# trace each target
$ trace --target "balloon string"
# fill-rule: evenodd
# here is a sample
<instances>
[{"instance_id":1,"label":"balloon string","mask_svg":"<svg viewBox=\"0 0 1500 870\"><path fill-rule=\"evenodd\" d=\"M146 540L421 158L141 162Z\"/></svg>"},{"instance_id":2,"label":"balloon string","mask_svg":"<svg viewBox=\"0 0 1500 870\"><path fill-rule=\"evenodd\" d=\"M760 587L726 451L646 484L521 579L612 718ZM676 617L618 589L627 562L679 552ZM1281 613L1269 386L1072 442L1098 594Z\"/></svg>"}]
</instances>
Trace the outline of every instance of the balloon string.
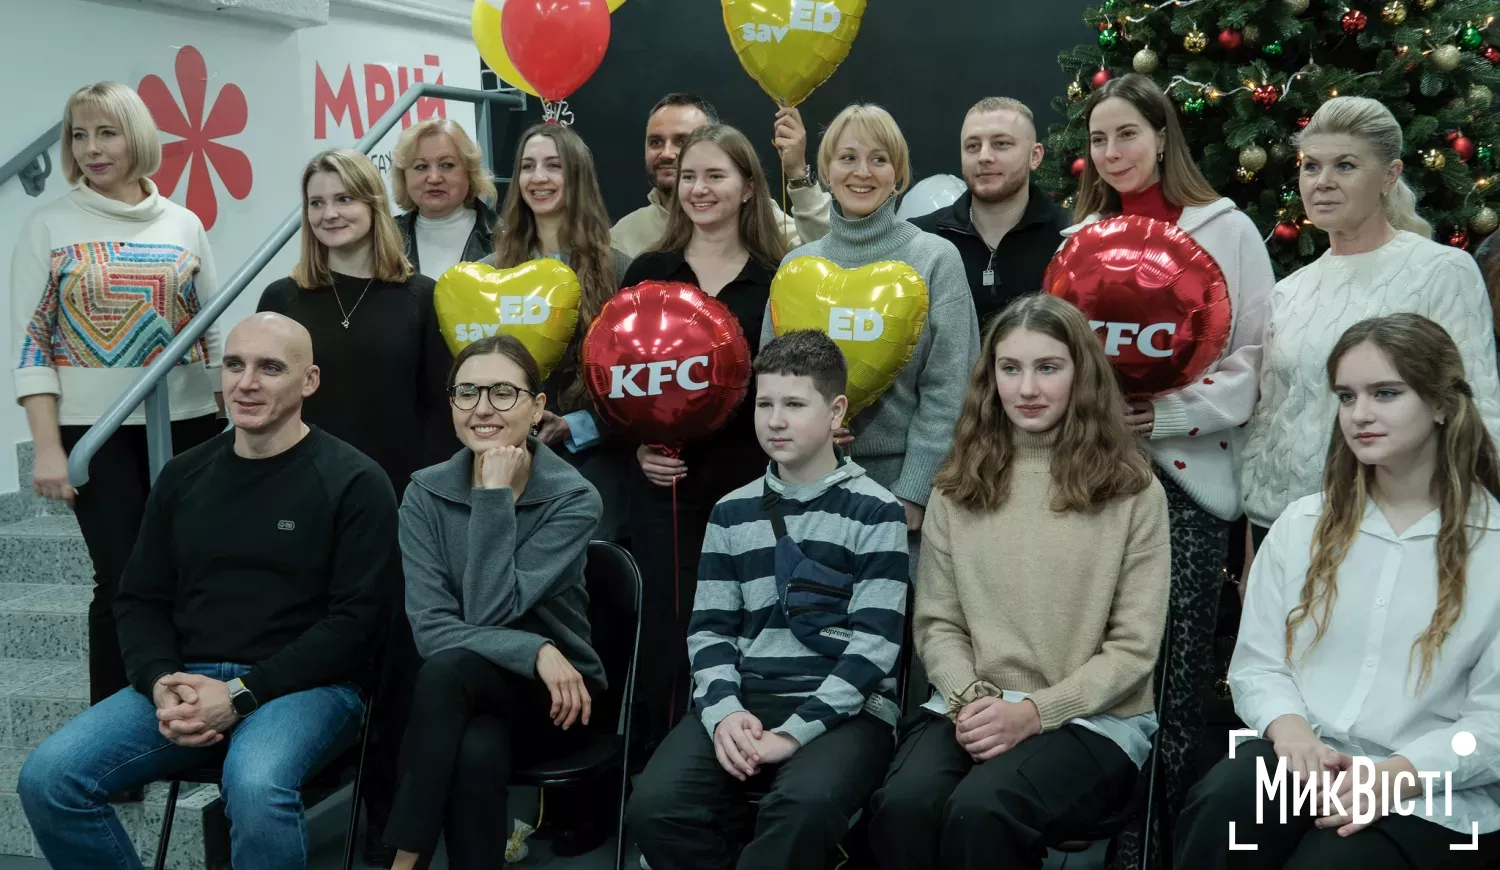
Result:
<instances>
[{"instance_id":1,"label":"balloon string","mask_svg":"<svg viewBox=\"0 0 1500 870\"><path fill-rule=\"evenodd\" d=\"M781 166L780 172L781 182L780 188L781 198L781 207L783 215L788 215L787 206L787 187L788 181L786 177L786 172L784 160L780 160ZM784 100L777 99L779 108L785 108L786 104Z\"/></svg>"},{"instance_id":2,"label":"balloon string","mask_svg":"<svg viewBox=\"0 0 1500 870\"><path fill-rule=\"evenodd\" d=\"M673 541L673 559L674 563L673 580L674 593L673 598L675 623L673 628L674 636L681 630L680 581L680 556L678 526L677 476L672 478L672 519ZM674 667L669 704L669 725L674 728L679 718L676 700L676 692L680 681Z\"/></svg>"}]
</instances>

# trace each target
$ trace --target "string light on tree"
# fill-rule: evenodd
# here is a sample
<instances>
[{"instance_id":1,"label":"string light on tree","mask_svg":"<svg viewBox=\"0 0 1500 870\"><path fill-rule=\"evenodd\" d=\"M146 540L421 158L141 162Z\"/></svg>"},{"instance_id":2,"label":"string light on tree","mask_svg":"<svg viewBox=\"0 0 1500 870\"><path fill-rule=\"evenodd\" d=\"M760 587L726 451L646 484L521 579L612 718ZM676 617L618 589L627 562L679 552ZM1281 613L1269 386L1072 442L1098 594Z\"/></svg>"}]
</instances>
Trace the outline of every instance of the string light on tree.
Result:
<instances>
[{"instance_id":1,"label":"string light on tree","mask_svg":"<svg viewBox=\"0 0 1500 870\"><path fill-rule=\"evenodd\" d=\"M1132 67L1135 72L1145 75L1149 75L1155 72L1159 64L1159 58L1156 52L1149 48L1143 48L1134 55L1132 62Z\"/></svg>"},{"instance_id":2,"label":"string light on tree","mask_svg":"<svg viewBox=\"0 0 1500 870\"><path fill-rule=\"evenodd\" d=\"M1477 235L1487 235L1495 231L1500 225L1500 217L1495 210L1489 207L1483 207L1470 219L1469 226Z\"/></svg>"},{"instance_id":3,"label":"string light on tree","mask_svg":"<svg viewBox=\"0 0 1500 870\"><path fill-rule=\"evenodd\" d=\"M1382 7L1381 18L1386 24L1394 27L1403 24L1407 17L1407 10L1405 4L1402 0L1392 0Z\"/></svg>"},{"instance_id":4,"label":"string light on tree","mask_svg":"<svg viewBox=\"0 0 1500 870\"><path fill-rule=\"evenodd\" d=\"M1341 25L1346 34L1356 34L1362 32L1366 28L1368 21L1367 15L1363 11L1356 9L1345 11L1341 18Z\"/></svg>"},{"instance_id":5,"label":"string light on tree","mask_svg":"<svg viewBox=\"0 0 1500 870\"><path fill-rule=\"evenodd\" d=\"M1195 54L1203 52L1207 46L1207 37L1194 25L1189 33L1184 37L1183 44L1184 48L1189 52Z\"/></svg>"},{"instance_id":6,"label":"string light on tree","mask_svg":"<svg viewBox=\"0 0 1500 870\"><path fill-rule=\"evenodd\" d=\"M1443 45L1433 50L1430 55L1434 66L1438 69L1447 72L1457 69L1461 61L1461 53L1458 47L1453 45Z\"/></svg>"}]
</instances>

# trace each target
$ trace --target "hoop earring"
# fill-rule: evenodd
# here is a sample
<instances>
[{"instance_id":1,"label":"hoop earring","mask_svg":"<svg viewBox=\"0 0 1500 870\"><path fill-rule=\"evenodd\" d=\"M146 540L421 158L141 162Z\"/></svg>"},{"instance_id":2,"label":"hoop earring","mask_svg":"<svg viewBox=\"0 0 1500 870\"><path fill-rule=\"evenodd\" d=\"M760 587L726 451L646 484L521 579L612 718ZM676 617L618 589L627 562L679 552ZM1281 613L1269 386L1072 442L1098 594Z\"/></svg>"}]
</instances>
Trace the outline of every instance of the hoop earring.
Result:
<instances>
[{"instance_id":1,"label":"hoop earring","mask_svg":"<svg viewBox=\"0 0 1500 870\"><path fill-rule=\"evenodd\" d=\"M530 428L530 433L533 437L539 435L540 425L534 422Z\"/></svg>"}]
</instances>

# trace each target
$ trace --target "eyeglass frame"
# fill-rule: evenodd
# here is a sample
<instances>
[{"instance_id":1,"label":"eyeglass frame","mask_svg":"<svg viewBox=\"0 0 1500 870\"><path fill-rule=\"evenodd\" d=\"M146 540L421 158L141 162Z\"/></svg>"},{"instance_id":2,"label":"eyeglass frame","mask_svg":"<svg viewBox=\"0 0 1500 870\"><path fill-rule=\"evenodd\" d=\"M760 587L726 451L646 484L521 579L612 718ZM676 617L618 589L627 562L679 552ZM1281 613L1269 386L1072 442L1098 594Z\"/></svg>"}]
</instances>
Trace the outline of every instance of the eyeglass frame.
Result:
<instances>
[{"instance_id":1,"label":"eyeglass frame","mask_svg":"<svg viewBox=\"0 0 1500 870\"><path fill-rule=\"evenodd\" d=\"M520 394L525 393L534 398L539 395L538 391L531 390L505 381L499 381L487 386L466 382L455 383L448 388L447 393L451 405L459 411L472 411L478 408L480 401L479 395L483 395L496 413L505 413L515 408L520 399ZM472 406L465 408L458 404L456 393L459 388L467 386L480 390ZM504 408L499 407L494 397L494 388L502 386L509 387L517 392L514 400Z\"/></svg>"}]
</instances>

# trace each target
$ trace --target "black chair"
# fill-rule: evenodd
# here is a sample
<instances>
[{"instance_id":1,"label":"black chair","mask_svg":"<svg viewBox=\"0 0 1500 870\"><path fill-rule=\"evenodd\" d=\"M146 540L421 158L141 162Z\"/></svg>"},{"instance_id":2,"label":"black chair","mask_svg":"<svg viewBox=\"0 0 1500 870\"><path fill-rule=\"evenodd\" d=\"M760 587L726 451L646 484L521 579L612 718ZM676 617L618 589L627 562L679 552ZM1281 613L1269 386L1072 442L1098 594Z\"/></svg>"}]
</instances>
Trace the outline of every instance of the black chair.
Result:
<instances>
[{"instance_id":1,"label":"black chair","mask_svg":"<svg viewBox=\"0 0 1500 870\"><path fill-rule=\"evenodd\" d=\"M628 775L637 655L639 646L642 581L636 564L629 551L611 542L593 541L589 544L584 582L589 596L589 617L593 646L604 664L609 689L593 700L593 716L602 722L616 721L614 733L594 733L583 748L570 754L512 773L511 785L537 787L576 786L598 781L618 766L620 773L615 868L621 870L624 862L624 817Z\"/></svg>"},{"instance_id":2,"label":"black chair","mask_svg":"<svg viewBox=\"0 0 1500 870\"><path fill-rule=\"evenodd\" d=\"M365 760L376 698L372 693L366 705L358 739L352 747L311 776L303 785L301 791L306 795L314 791L335 792L344 785L343 778L352 768L352 790L349 820L346 833L343 866L344 870L352 870L353 865ZM224 752L220 751L214 760L178 773L169 783L167 802L159 835L154 864L155 870L165 870L168 849L175 813L176 804L182 782L222 786L222 768Z\"/></svg>"},{"instance_id":3,"label":"black chair","mask_svg":"<svg viewBox=\"0 0 1500 870\"><path fill-rule=\"evenodd\" d=\"M1158 717L1158 727L1151 740L1151 749L1142 773L1137 779L1131 797L1122 809L1098 825L1095 829L1075 838L1048 846L1054 851L1064 853L1063 869L1067 867L1068 856L1088 851L1098 842L1108 842L1105 865L1112 861L1117 838L1139 816L1142 820L1142 835L1139 870L1147 870L1150 850L1151 826L1155 802L1156 778L1159 761L1159 746L1165 713L1167 670L1171 647L1171 624L1168 618L1165 627L1155 677L1156 700L1155 704Z\"/></svg>"}]
</instances>

